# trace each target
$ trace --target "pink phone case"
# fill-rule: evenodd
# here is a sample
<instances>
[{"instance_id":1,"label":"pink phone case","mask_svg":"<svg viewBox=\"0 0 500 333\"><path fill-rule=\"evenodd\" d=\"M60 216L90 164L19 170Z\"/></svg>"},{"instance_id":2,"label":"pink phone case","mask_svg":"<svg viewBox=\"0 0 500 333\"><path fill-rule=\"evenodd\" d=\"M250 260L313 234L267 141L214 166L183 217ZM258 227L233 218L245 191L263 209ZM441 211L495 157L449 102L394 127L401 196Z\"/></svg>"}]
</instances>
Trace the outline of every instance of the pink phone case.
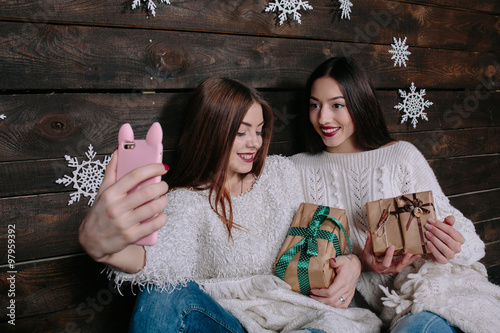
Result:
<instances>
[{"instance_id":1,"label":"pink phone case","mask_svg":"<svg viewBox=\"0 0 500 333\"><path fill-rule=\"evenodd\" d=\"M163 150L162 141L163 134L161 126L158 122L154 122L148 131L145 140L134 140L134 134L131 126L127 123L120 128L118 136L118 153L117 178L119 179L132 170L141 166L153 163L161 163ZM146 245L150 246L155 244L159 233L155 232L142 238L135 243L137 245ZM161 182L161 176L157 176L141 183L130 191L130 193L150 184ZM144 223L154 218L154 217L141 222Z\"/></svg>"}]
</instances>

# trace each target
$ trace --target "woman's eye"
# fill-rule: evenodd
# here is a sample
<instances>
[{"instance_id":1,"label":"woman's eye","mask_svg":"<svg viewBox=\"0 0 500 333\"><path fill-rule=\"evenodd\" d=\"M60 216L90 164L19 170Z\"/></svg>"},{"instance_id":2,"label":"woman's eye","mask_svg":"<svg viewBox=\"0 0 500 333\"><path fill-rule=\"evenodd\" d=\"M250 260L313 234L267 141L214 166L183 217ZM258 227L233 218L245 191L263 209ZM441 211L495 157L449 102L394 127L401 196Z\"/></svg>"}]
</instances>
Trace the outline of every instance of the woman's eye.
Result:
<instances>
[{"instance_id":1,"label":"woman's eye","mask_svg":"<svg viewBox=\"0 0 500 333\"><path fill-rule=\"evenodd\" d=\"M247 133L244 132L237 132L237 136L243 136Z\"/></svg>"},{"instance_id":2,"label":"woman's eye","mask_svg":"<svg viewBox=\"0 0 500 333\"><path fill-rule=\"evenodd\" d=\"M316 103L311 103L310 105L310 109L314 109L319 108L319 105Z\"/></svg>"},{"instance_id":3,"label":"woman's eye","mask_svg":"<svg viewBox=\"0 0 500 333\"><path fill-rule=\"evenodd\" d=\"M338 103L334 104L333 107L337 109L342 108L345 106L345 105Z\"/></svg>"},{"instance_id":4,"label":"woman's eye","mask_svg":"<svg viewBox=\"0 0 500 333\"><path fill-rule=\"evenodd\" d=\"M260 136L263 136L263 131L257 131L256 134Z\"/></svg>"}]
</instances>

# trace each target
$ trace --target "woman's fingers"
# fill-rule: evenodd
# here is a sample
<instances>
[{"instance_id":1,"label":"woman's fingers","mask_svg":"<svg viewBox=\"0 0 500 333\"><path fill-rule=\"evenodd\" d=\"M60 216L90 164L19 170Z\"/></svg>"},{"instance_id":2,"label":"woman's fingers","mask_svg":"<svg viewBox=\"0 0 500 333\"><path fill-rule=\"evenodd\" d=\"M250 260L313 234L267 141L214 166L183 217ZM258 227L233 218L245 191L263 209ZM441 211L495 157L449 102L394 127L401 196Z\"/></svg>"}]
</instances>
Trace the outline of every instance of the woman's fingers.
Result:
<instances>
[{"instance_id":1,"label":"woman's fingers","mask_svg":"<svg viewBox=\"0 0 500 333\"><path fill-rule=\"evenodd\" d=\"M138 221L132 224L134 225L138 225L138 222L141 222L150 219L154 217L160 213L166 208L168 204L168 200L166 196L163 195L150 201L139 207L130 213L130 219L133 221Z\"/></svg>"},{"instance_id":2,"label":"woman's fingers","mask_svg":"<svg viewBox=\"0 0 500 333\"><path fill-rule=\"evenodd\" d=\"M161 182L153 184L148 185L141 188L136 191L124 196L122 200L117 204L117 210L123 212L127 212L132 211L161 196L164 196L168 190L168 186L166 182L162 181Z\"/></svg>"},{"instance_id":3,"label":"woman's fingers","mask_svg":"<svg viewBox=\"0 0 500 333\"><path fill-rule=\"evenodd\" d=\"M169 204L165 194L168 190L168 185L164 182L147 185L130 194L129 191L145 180L165 174L167 170L162 164L152 164L135 169L116 182L116 171L117 157L115 153L108 165L99 193L94 203L80 227L79 238L82 247L97 261L101 260L111 254L119 252L129 245L162 227L168 218L160 212ZM140 222L152 218L147 224Z\"/></svg>"},{"instance_id":4,"label":"woman's fingers","mask_svg":"<svg viewBox=\"0 0 500 333\"><path fill-rule=\"evenodd\" d=\"M99 188L98 193L96 196L97 197L104 191L116 182L116 178L117 158L118 150L115 150L109 162L106 167L103 179Z\"/></svg>"},{"instance_id":5,"label":"woman's fingers","mask_svg":"<svg viewBox=\"0 0 500 333\"><path fill-rule=\"evenodd\" d=\"M116 184L116 190L120 193L127 193L138 186L140 184L145 181L158 176L161 176L167 173L165 166L159 163L147 164L149 165L142 166L131 171L122 177Z\"/></svg>"},{"instance_id":6,"label":"woman's fingers","mask_svg":"<svg viewBox=\"0 0 500 333\"><path fill-rule=\"evenodd\" d=\"M453 228L454 218L452 217L447 217L444 222L440 222L433 219L429 219L429 223L425 226L427 230L426 235L427 239L429 240L427 244L435 260L441 263L447 263L449 260L454 258L457 253L461 252L461 247L465 241L460 232Z\"/></svg>"},{"instance_id":7,"label":"woman's fingers","mask_svg":"<svg viewBox=\"0 0 500 333\"><path fill-rule=\"evenodd\" d=\"M345 255L330 259L330 265L336 272L335 279L329 288L319 289L312 289L310 297L328 305L339 308L347 308L354 296L358 279L361 272L361 263L358 257L354 255Z\"/></svg>"}]
</instances>

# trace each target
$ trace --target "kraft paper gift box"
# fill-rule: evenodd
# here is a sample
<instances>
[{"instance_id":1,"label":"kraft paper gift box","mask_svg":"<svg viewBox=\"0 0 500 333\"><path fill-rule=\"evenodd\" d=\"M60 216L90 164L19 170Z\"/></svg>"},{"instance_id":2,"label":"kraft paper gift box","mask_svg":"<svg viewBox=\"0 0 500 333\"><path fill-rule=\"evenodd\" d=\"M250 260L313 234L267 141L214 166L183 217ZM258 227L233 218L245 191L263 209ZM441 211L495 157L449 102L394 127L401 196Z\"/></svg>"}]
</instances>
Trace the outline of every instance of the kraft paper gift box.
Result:
<instances>
[{"instance_id":1,"label":"kraft paper gift box","mask_svg":"<svg viewBox=\"0 0 500 333\"><path fill-rule=\"evenodd\" d=\"M393 245L395 249L394 255L398 256L403 254L404 243L399 221L398 217L396 213L397 208L394 197L389 199L382 199L375 201L366 203L366 211L370 230L372 237L372 243L373 251L376 256L383 256L389 246Z\"/></svg>"},{"instance_id":2,"label":"kraft paper gift box","mask_svg":"<svg viewBox=\"0 0 500 333\"><path fill-rule=\"evenodd\" d=\"M430 190L424 192L414 193L400 196L393 198L380 200L367 203L366 206L368 221L372 238L373 252L378 256L384 255L389 246L394 245L396 250L394 255L400 255L408 253L415 254L425 254L431 252L426 245L427 239L425 236L425 225L430 217L436 219L432 193Z\"/></svg>"},{"instance_id":3,"label":"kraft paper gift box","mask_svg":"<svg viewBox=\"0 0 500 333\"><path fill-rule=\"evenodd\" d=\"M311 289L320 288L328 288L334 280L335 270L330 267L330 259L343 255L347 245L352 253L352 250L349 239L349 230L347 218L344 210L306 203L301 203L292 223L275 265L275 274L289 284L294 291L307 295Z\"/></svg>"}]
</instances>

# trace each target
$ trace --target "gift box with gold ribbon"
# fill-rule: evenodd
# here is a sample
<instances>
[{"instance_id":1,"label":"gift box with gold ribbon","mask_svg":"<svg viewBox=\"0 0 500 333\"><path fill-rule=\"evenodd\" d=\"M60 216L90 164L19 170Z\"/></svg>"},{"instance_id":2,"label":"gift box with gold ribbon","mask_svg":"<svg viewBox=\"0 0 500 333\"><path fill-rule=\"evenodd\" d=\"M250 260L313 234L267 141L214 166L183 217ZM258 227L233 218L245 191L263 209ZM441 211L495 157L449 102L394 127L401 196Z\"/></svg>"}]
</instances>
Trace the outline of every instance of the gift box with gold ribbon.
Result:
<instances>
[{"instance_id":1,"label":"gift box with gold ribbon","mask_svg":"<svg viewBox=\"0 0 500 333\"><path fill-rule=\"evenodd\" d=\"M388 247L395 246L395 255L400 255L408 253L417 254L425 254L430 252L426 244L427 240L425 236L425 225L430 217L436 219L432 193L431 191L422 192L409 194L387 199L382 199L366 203L366 208L369 226L372 237L372 244L375 255L380 256L384 255Z\"/></svg>"},{"instance_id":2,"label":"gift box with gold ribbon","mask_svg":"<svg viewBox=\"0 0 500 333\"><path fill-rule=\"evenodd\" d=\"M275 265L275 274L289 284L294 291L307 295L311 289L320 288L328 288L334 280L335 270L330 267L329 259L343 255L347 246L352 253L349 237L349 229L346 215L344 210L306 203L301 203L290 228Z\"/></svg>"}]
</instances>

